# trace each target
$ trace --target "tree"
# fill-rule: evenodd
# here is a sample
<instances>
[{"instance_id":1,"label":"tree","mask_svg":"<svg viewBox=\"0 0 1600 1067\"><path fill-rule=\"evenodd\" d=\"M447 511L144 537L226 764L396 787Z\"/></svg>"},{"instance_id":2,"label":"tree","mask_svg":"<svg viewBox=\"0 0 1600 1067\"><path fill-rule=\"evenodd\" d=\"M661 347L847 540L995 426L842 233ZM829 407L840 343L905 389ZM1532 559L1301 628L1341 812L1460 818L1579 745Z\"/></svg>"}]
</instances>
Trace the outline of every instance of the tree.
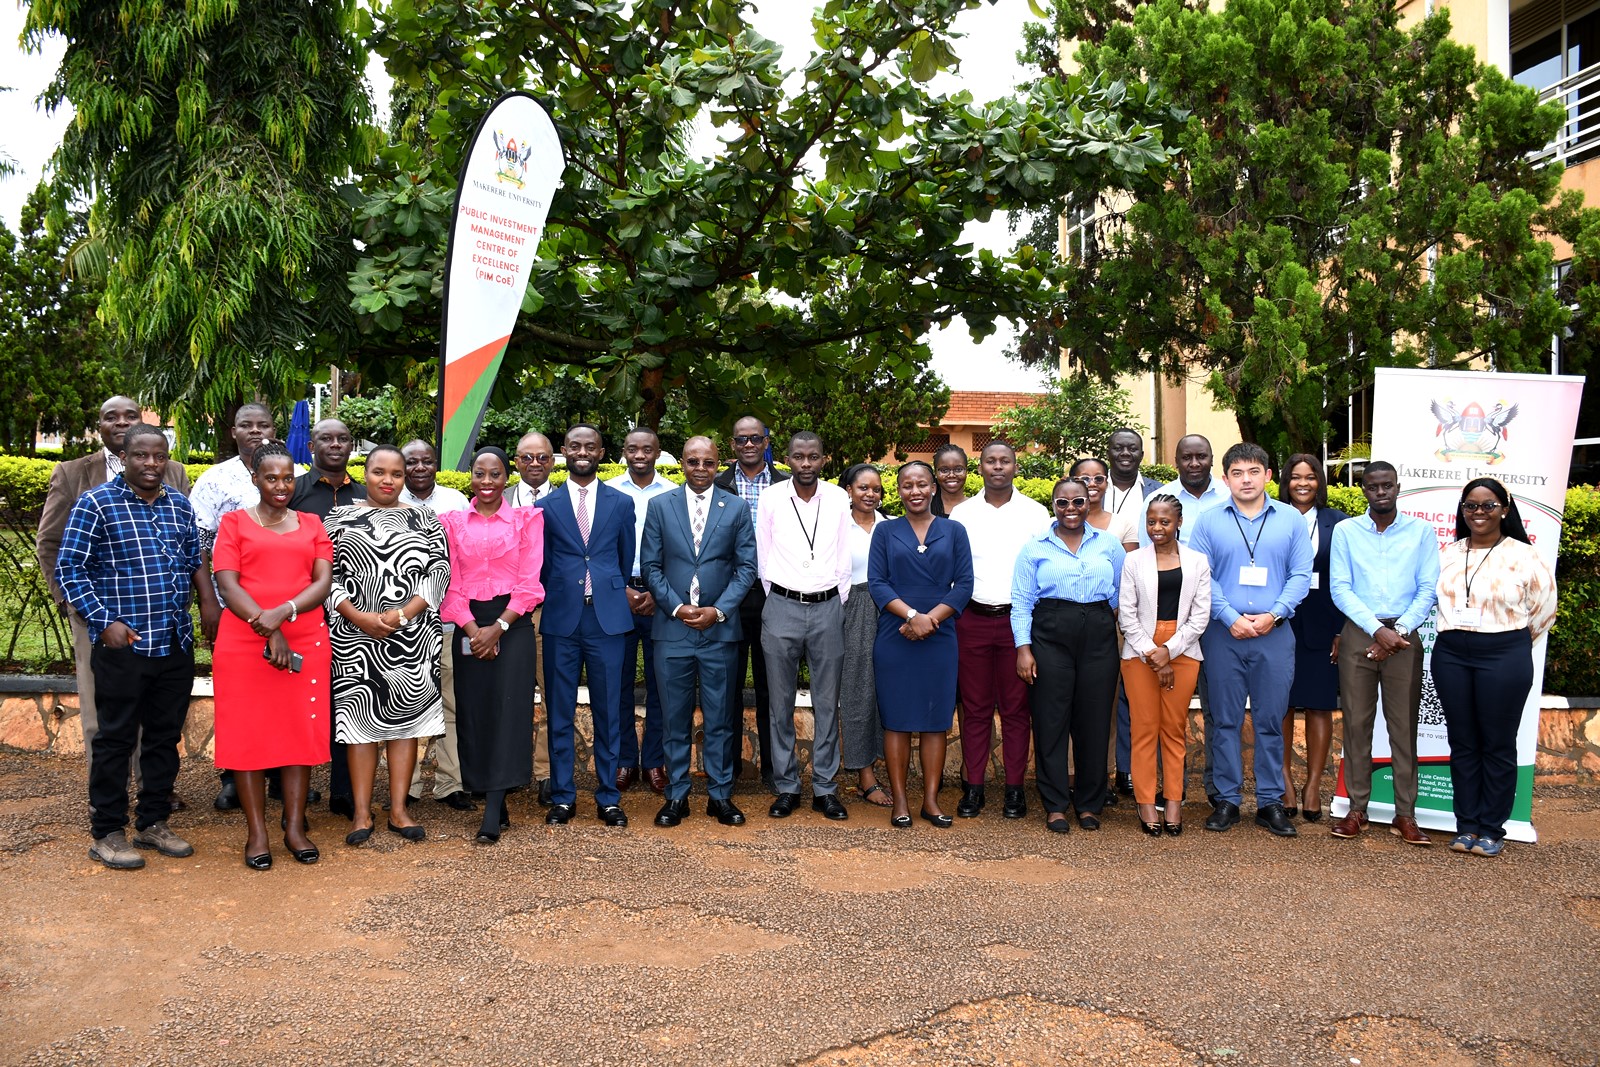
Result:
<instances>
[{"instance_id":1,"label":"tree","mask_svg":"<svg viewBox=\"0 0 1600 1067\"><path fill-rule=\"evenodd\" d=\"M41 185L29 195L20 219L20 237L0 223L0 288L7 296L0 303L0 444L10 453L33 454L37 432L58 432L68 439L79 437L96 422L98 407L106 397L126 390L131 375L96 316L99 296L93 287L68 275L63 268L65 252L85 231L83 213L68 214L66 229L53 237L46 229L47 190Z\"/></svg>"},{"instance_id":2,"label":"tree","mask_svg":"<svg viewBox=\"0 0 1600 1067\"><path fill-rule=\"evenodd\" d=\"M1574 327L1567 357L1580 365L1594 342L1596 215L1559 187L1561 167L1530 161L1564 122L1561 104L1546 105L1449 38L1445 10L1402 30L1392 0L1233 0L1208 7L1185 0L1155 0L1131 11L1116 0L1057 1L1053 31L1030 34L1027 56L1054 68L1057 33L1092 41L1077 52L1086 74L1157 83L1188 116L1168 137L1182 151L1169 183L1103 202L1119 208L1102 216L1094 250L1062 267L1061 301L1031 324L1020 347L1025 359L1052 363L1063 346L1096 374L1157 370L1171 377L1205 374L1218 401L1236 412L1242 436L1275 450L1315 450L1347 397L1371 382L1376 365L1458 366L1483 358L1501 370L1537 369L1554 332ZM1580 246L1564 290L1551 286L1552 233ZM1575 300L1585 313L1575 322L1565 306Z\"/></svg>"},{"instance_id":3,"label":"tree","mask_svg":"<svg viewBox=\"0 0 1600 1067\"><path fill-rule=\"evenodd\" d=\"M891 453L903 461L906 457L899 444L924 438L927 427L938 425L948 409L951 391L934 371L921 367L914 377L904 377L883 368L870 376L835 380L823 386L792 386L774 391L751 409L766 418L774 433L774 448L781 452L789 434L802 429L814 430L822 437L829 457L823 476L836 477L855 462L872 462Z\"/></svg>"},{"instance_id":4,"label":"tree","mask_svg":"<svg viewBox=\"0 0 1600 1067\"><path fill-rule=\"evenodd\" d=\"M1038 402L1005 409L998 413L994 426L995 435L1020 449L1038 448L1058 472L1063 465L1085 456L1107 457L1110 433L1120 428L1144 429L1133 418L1127 406L1127 397L1120 389L1087 375L1078 374L1052 380Z\"/></svg>"},{"instance_id":5,"label":"tree","mask_svg":"<svg viewBox=\"0 0 1600 1067\"><path fill-rule=\"evenodd\" d=\"M376 7L373 46L415 98L438 102L426 123L427 143L397 137L364 182L357 224L365 252L351 281L352 301L368 338L355 354L376 376L435 361L446 214L466 135L491 101L506 89L528 88L548 103L568 160L501 378L509 383L562 366L579 369L657 426L672 390L684 391L695 426L723 425L739 406L776 389L823 387L879 373L912 377L927 360L926 332L961 315L980 338L1002 317L1032 313L1051 262L1026 248L1006 257L975 250L960 239L964 224L995 212L1051 205L1069 192L1156 181L1168 155L1155 128L1169 113L1142 85L1072 80L1042 82L1032 93L985 104L928 92L925 82L956 63L949 24L979 0L827 0L816 16L815 50L797 67L745 23L742 0L584 0L483 4L406 0ZM684 147L685 133L697 120L713 123L725 137L711 158L696 158Z\"/></svg>"},{"instance_id":6,"label":"tree","mask_svg":"<svg viewBox=\"0 0 1600 1067\"><path fill-rule=\"evenodd\" d=\"M191 435L208 414L225 422L245 399L290 400L301 397L310 366L337 352L351 321L344 281L354 258L348 235L349 210L334 185L376 151L363 79L365 56L358 43L362 16L355 0L193 0L185 4L153 4L137 0L34 0L27 15L26 41L35 49L52 32L69 42L59 70L41 99L51 108L70 101L77 114L54 158L60 204L82 194L95 200L91 224L108 272L103 313L132 352L140 369L141 397L175 413Z\"/></svg>"}]
</instances>

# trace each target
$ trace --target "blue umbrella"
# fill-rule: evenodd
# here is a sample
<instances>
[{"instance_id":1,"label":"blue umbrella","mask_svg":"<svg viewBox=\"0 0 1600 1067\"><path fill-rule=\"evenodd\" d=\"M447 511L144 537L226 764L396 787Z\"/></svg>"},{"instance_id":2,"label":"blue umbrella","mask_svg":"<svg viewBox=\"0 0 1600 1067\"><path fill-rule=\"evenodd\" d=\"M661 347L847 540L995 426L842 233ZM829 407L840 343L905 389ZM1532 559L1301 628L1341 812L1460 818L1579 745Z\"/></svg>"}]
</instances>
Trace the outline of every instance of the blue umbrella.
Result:
<instances>
[{"instance_id":1,"label":"blue umbrella","mask_svg":"<svg viewBox=\"0 0 1600 1067\"><path fill-rule=\"evenodd\" d=\"M302 399L294 405L289 433L286 441L286 445L294 461L303 464L311 463L312 457L309 445L311 425L310 420L310 404Z\"/></svg>"}]
</instances>

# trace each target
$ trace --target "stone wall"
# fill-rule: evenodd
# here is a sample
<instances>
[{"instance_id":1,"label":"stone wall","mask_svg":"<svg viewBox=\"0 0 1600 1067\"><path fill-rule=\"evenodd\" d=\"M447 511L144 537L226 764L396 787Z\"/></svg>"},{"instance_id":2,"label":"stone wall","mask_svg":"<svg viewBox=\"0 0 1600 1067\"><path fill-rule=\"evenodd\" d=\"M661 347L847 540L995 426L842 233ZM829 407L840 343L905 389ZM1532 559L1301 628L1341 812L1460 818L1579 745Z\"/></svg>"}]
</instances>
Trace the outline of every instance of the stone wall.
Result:
<instances>
[{"instance_id":1,"label":"stone wall","mask_svg":"<svg viewBox=\"0 0 1600 1067\"><path fill-rule=\"evenodd\" d=\"M84 744L72 679L0 677L0 748L81 756ZM1600 701L1546 696L1541 714L1536 766L1537 781L1547 784L1571 784L1581 779L1600 779ZM211 756L213 708L209 679L197 680L181 748L184 755ZM809 768L814 725L807 695L802 693L796 716L796 729L801 765ZM742 736L742 748L749 775L759 749L753 708L746 710ZM961 763L959 720L951 731L944 778L952 782L959 778ZM1197 705L1190 713L1189 766L1200 766L1203 726ZM593 728L585 707L579 707L577 748L581 759L588 759ZM996 722L990 780L1001 780L1000 725ZM1331 776L1337 771L1332 762L1341 749L1342 725L1338 712L1334 716L1333 752L1326 772ZM1305 757L1303 728L1297 724L1295 747L1297 761L1303 766ZM1250 767L1250 732L1246 716L1244 767ZM698 767L700 734L697 728L695 758ZM638 725L642 731L643 707L636 709Z\"/></svg>"}]
</instances>

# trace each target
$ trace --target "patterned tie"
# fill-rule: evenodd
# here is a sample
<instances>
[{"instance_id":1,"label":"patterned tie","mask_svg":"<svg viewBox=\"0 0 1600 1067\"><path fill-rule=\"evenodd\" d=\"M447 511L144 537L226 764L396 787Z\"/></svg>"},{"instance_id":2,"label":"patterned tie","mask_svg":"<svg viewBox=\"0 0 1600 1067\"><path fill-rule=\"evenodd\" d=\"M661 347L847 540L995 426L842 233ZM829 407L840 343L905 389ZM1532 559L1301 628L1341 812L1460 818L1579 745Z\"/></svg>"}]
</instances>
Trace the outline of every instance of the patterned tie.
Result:
<instances>
[{"instance_id":1,"label":"patterned tie","mask_svg":"<svg viewBox=\"0 0 1600 1067\"><path fill-rule=\"evenodd\" d=\"M577 518L580 534L586 548L589 541L591 527L589 514L586 500L587 494L587 486L580 486L578 490L579 496ZM586 598L592 596L592 578L589 570L586 564L584 583L584 594Z\"/></svg>"},{"instance_id":2,"label":"patterned tie","mask_svg":"<svg viewBox=\"0 0 1600 1067\"><path fill-rule=\"evenodd\" d=\"M696 505L692 523L695 553L697 558L700 552L705 523L705 500L703 495L696 495L695 500ZM692 579L689 592L689 601L691 606L700 607L700 585L697 571Z\"/></svg>"}]
</instances>

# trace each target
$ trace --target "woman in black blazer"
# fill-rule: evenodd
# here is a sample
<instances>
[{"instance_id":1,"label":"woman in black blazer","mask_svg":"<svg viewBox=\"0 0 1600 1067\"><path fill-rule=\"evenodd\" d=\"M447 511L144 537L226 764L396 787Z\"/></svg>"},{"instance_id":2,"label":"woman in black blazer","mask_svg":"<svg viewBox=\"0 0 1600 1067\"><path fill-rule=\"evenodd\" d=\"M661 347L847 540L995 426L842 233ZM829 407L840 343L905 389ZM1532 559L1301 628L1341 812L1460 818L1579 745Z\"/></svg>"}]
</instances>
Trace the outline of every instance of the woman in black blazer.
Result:
<instances>
[{"instance_id":1,"label":"woman in black blazer","mask_svg":"<svg viewBox=\"0 0 1600 1067\"><path fill-rule=\"evenodd\" d=\"M1331 601L1329 571L1332 528L1348 516L1327 504L1327 489L1321 463L1309 453L1290 456L1279 489L1279 499L1292 505L1302 516L1315 553L1310 590L1289 621L1296 637L1295 673L1287 712L1283 720L1285 808L1290 817L1301 812L1308 823L1322 819L1320 784L1331 746L1333 708L1338 706L1338 645L1344 617ZM1305 721L1307 774L1302 796L1295 796L1292 771L1295 711L1301 711Z\"/></svg>"}]
</instances>

